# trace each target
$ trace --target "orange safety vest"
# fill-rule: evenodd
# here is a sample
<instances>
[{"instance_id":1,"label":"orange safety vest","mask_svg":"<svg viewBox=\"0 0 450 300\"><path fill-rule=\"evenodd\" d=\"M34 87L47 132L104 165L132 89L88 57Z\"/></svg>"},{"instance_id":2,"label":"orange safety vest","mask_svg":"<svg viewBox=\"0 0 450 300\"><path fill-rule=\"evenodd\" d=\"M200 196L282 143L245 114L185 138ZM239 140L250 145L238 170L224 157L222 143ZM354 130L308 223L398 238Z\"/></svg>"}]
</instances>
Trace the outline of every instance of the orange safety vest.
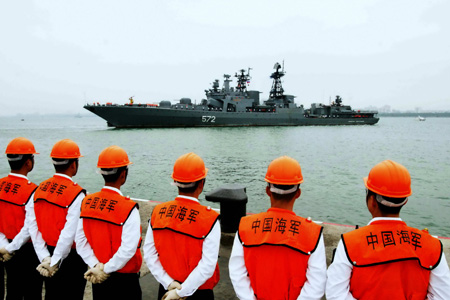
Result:
<instances>
[{"instance_id":1,"label":"orange safety vest","mask_svg":"<svg viewBox=\"0 0 450 300\"><path fill-rule=\"evenodd\" d=\"M161 264L170 277L180 282L184 282L189 275L198 264L202 257L202 248L204 240L211 230L216 222L219 218L219 214L209 207L204 206L197 202L183 198L178 197L173 201L171 201L157 205L152 212L151 221L151 226L153 231L155 247L158 253ZM219 281L220 277L219 267L217 263L213 276L197 289L213 289Z\"/></svg>"},{"instance_id":2,"label":"orange safety vest","mask_svg":"<svg viewBox=\"0 0 450 300\"><path fill-rule=\"evenodd\" d=\"M407 226L403 221L387 220L373 221L370 225L342 235L343 243L349 260L353 267L350 283L350 291L354 297L361 300L380 299L426 299L430 273L439 263L442 253L442 244L438 239L434 238L426 232Z\"/></svg>"},{"instance_id":3,"label":"orange safety vest","mask_svg":"<svg viewBox=\"0 0 450 300\"><path fill-rule=\"evenodd\" d=\"M123 227L135 206L138 210L138 204L128 198L123 196L114 191L107 189L102 189L101 191L87 196L84 199L81 206L81 212L80 216L83 220L83 228L87 239L94 252L95 255L100 262L105 264L111 259L118 250L122 243L122 235ZM142 255L140 250L141 240L140 238L134 255L126 264L123 268L117 271L120 273L139 273L142 263Z\"/></svg>"},{"instance_id":4,"label":"orange safety vest","mask_svg":"<svg viewBox=\"0 0 450 300\"><path fill-rule=\"evenodd\" d=\"M238 234L244 249L244 257L245 263L253 290L257 299L297 299L306 280L306 272L310 255L316 250L322 231L322 227L314 223L309 219L303 218L288 210L275 208L271 208L266 212L244 217L240 221Z\"/></svg>"},{"instance_id":5,"label":"orange safety vest","mask_svg":"<svg viewBox=\"0 0 450 300\"><path fill-rule=\"evenodd\" d=\"M37 185L22 177L10 175L1 179L0 180L0 232L4 234L8 240L12 240L20 231L24 225L26 211L25 210L25 206L28 202L30 197L37 187Z\"/></svg>"},{"instance_id":6,"label":"orange safety vest","mask_svg":"<svg viewBox=\"0 0 450 300\"><path fill-rule=\"evenodd\" d=\"M62 176L55 175L55 176L41 183L35 193L34 198L34 207L38 229L41 233L44 240L48 245L55 247L58 241L61 232L65 225L68 210L80 193L85 193L85 190L80 187L77 183L73 182L69 179ZM75 248L75 242L72 247Z\"/></svg>"}]
</instances>

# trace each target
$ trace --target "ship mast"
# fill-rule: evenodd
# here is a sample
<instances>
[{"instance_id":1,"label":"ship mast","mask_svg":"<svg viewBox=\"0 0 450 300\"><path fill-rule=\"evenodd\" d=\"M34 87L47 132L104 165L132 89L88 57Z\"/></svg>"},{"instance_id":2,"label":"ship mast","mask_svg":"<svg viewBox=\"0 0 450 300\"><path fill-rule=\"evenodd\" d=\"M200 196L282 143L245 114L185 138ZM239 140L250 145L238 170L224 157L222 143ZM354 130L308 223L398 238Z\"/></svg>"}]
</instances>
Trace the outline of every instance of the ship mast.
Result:
<instances>
[{"instance_id":1,"label":"ship mast","mask_svg":"<svg viewBox=\"0 0 450 300\"><path fill-rule=\"evenodd\" d=\"M235 74L236 79L237 77L237 82L236 91L239 92L246 93L247 91L247 85L250 81L251 77L250 76L250 72L251 68L248 68L247 74L245 74L245 70L243 69L239 70L240 74L236 73Z\"/></svg>"},{"instance_id":2,"label":"ship mast","mask_svg":"<svg viewBox=\"0 0 450 300\"><path fill-rule=\"evenodd\" d=\"M229 79L231 76L227 74L224 74L224 77L223 92L228 93L230 92L230 84L231 80Z\"/></svg>"},{"instance_id":3,"label":"ship mast","mask_svg":"<svg viewBox=\"0 0 450 300\"><path fill-rule=\"evenodd\" d=\"M284 97L284 90L282 86L281 79L285 74L284 69L284 64L283 62L283 67L278 63L277 62L274 66L275 72L271 74L270 78L273 78L273 82L272 87L270 93L270 97L268 98L275 99L283 99ZM283 69L280 71L281 67Z\"/></svg>"}]
</instances>

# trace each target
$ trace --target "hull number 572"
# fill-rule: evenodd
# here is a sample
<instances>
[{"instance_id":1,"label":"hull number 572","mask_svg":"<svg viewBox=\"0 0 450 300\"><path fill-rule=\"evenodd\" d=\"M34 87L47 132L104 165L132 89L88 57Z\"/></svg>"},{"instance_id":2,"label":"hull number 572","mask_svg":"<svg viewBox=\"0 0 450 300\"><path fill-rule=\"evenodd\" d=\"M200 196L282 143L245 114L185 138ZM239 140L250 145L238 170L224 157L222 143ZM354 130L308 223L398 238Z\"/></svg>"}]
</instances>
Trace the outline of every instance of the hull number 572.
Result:
<instances>
[{"instance_id":1,"label":"hull number 572","mask_svg":"<svg viewBox=\"0 0 450 300\"><path fill-rule=\"evenodd\" d=\"M209 123L207 122L211 123L215 123L215 121L216 117L214 116L202 116L202 122Z\"/></svg>"}]
</instances>

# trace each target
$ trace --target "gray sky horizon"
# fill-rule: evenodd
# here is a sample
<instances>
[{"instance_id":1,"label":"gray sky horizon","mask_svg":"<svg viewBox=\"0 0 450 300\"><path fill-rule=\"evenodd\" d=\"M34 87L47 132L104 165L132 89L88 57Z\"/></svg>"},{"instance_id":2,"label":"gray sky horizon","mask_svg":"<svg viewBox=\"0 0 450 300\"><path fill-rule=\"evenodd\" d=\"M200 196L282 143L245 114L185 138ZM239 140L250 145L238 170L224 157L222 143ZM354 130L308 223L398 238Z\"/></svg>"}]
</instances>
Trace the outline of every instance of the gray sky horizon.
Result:
<instances>
[{"instance_id":1,"label":"gray sky horizon","mask_svg":"<svg viewBox=\"0 0 450 300\"><path fill-rule=\"evenodd\" d=\"M4 2L0 11L0 29L2 40L0 51L0 116L23 114L84 113L83 104L95 102L127 103L130 96L134 96L135 103L157 103L162 100L176 101L184 96L198 102L205 97L204 90L211 88L211 84L216 78L223 84L223 74L233 75L240 69L252 68L249 90L260 90L262 99L268 98L274 64L284 60L286 75L283 79L284 93L296 96L296 103L309 107L311 103L327 103L337 95L355 109L390 107L397 110L450 111L450 96L448 87L450 76L450 0L396 0L352 0L208 1L204 0L126 1L111 0L91 1L27 1Z\"/></svg>"}]
</instances>

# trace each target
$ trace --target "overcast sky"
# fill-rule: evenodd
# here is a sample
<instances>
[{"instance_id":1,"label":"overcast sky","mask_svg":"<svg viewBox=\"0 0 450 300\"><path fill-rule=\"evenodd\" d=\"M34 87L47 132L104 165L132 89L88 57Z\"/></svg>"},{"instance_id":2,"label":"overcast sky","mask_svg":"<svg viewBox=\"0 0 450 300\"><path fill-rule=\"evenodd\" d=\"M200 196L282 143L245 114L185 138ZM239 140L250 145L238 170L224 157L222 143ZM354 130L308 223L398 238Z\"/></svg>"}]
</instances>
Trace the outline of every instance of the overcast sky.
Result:
<instances>
[{"instance_id":1,"label":"overcast sky","mask_svg":"<svg viewBox=\"0 0 450 300\"><path fill-rule=\"evenodd\" d=\"M308 107L313 102L328 102L337 95L355 108L380 107L387 105L399 110L450 110L450 1L446 0L236 0L219 1L203 0L125 1L112 0L40 1L4 1L0 6L0 115L10 115L36 113L84 113L82 106L87 102L106 102L125 103L130 96L134 96L136 102L150 103L187 97L199 102L215 78L222 82L223 74L233 74L240 69L250 67L252 78L249 89L262 91L261 98L267 99L271 85L270 75L275 62L284 62L286 74L284 81L285 93L298 96L295 101Z\"/></svg>"}]
</instances>

